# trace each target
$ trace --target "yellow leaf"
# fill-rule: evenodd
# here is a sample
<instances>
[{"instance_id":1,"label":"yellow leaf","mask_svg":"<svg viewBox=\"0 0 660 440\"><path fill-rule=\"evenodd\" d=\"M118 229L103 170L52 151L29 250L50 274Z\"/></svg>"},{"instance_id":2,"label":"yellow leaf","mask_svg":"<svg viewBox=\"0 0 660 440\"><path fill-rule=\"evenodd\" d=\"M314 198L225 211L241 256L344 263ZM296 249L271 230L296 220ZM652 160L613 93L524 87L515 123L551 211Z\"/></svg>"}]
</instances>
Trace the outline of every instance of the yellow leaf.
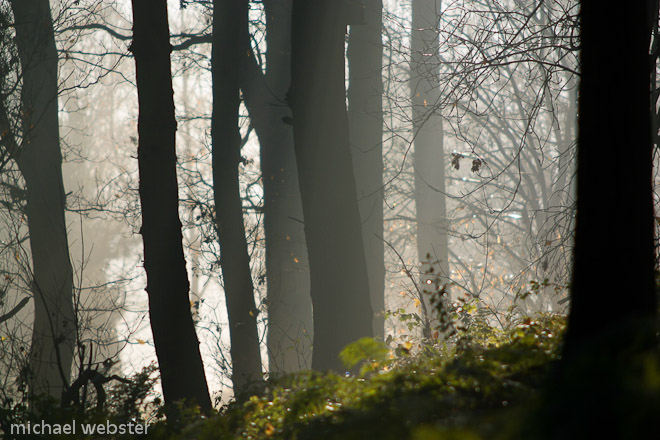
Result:
<instances>
[{"instance_id":1,"label":"yellow leaf","mask_svg":"<svg viewBox=\"0 0 660 440\"><path fill-rule=\"evenodd\" d=\"M145 344L145 341L141 339L137 339L138 344L143 345Z\"/></svg>"},{"instance_id":2,"label":"yellow leaf","mask_svg":"<svg viewBox=\"0 0 660 440\"><path fill-rule=\"evenodd\" d=\"M273 425L269 423L268 423L265 430L265 434L268 436L270 436L274 434L275 433L275 429Z\"/></svg>"},{"instance_id":3,"label":"yellow leaf","mask_svg":"<svg viewBox=\"0 0 660 440\"><path fill-rule=\"evenodd\" d=\"M421 304L421 301L418 299L414 299L414 306L419 308Z\"/></svg>"}]
</instances>

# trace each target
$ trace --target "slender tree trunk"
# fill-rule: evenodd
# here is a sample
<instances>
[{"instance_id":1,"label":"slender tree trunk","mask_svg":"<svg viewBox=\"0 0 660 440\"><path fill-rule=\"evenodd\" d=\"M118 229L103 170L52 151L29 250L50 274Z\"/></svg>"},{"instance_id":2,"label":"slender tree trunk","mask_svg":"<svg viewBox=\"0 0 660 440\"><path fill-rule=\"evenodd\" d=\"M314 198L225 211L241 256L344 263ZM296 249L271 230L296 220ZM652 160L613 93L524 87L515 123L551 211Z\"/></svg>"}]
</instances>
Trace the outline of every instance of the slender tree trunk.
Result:
<instances>
[{"instance_id":1,"label":"slender tree trunk","mask_svg":"<svg viewBox=\"0 0 660 440\"><path fill-rule=\"evenodd\" d=\"M342 371L338 355L344 346L362 337L373 336L372 311L354 174L349 143L344 70L345 63L344 50L346 23L342 3L326 0L294 0L292 24L292 80L288 96L293 115L294 141L305 225L305 233L310 264L310 276L314 323L314 343L312 369Z\"/></svg>"},{"instance_id":2,"label":"slender tree trunk","mask_svg":"<svg viewBox=\"0 0 660 440\"><path fill-rule=\"evenodd\" d=\"M414 146L415 196L417 215L417 233L418 255L421 273L420 284L425 292L432 293L449 279L445 189L445 166L442 117L435 113L434 107L438 102L439 64L439 42L438 21L441 9L441 0L412 0L411 64L411 76L410 80L412 107ZM428 295L423 295L427 310L432 310Z\"/></svg>"},{"instance_id":3,"label":"slender tree trunk","mask_svg":"<svg viewBox=\"0 0 660 440\"><path fill-rule=\"evenodd\" d=\"M383 92L382 71L383 56L382 33L382 0L365 0L365 23L360 25L351 25L348 43L347 57L349 65L348 112L352 153L362 225L372 304L374 311L374 336L384 338L385 290L384 243L383 238L383 168L382 145L383 121L382 96Z\"/></svg>"},{"instance_id":4,"label":"slender tree trunk","mask_svg":"<svg viewBox=\"0 0 660 440\"><path fill-rule=\"evenodd\" d=\"M246 106L260 143L261 151L260 155L264 196L264 224L266 243L266 258L268 329L267 343L270 373L287 373L308 369L311 362L311 344L313 335L311 298L309 292L309 267L302 220L303 216L293 144L293 128L284 122L291 115L285 97L290 81L290 62L291 0L265 0L264 5L266 14L267 68L265 77L253 56L244 65L242 90Z\"/></svg>"},{"instance_id":5,"label":"slender tree trunk","mask_svg":"<svg viewBox=\"0 0 660 440\"><path fill-rule=\"evenodd\" d=\"M546 297L549 298L552 312L559 312L565 308L559 301L563 302L555 289L559 285L566 284L570 270L573 242L571 233L573 229L575 190L575 163L572 152L573 143L577 136L577 78L571 74L567 74L566 86L569 95L567 106L561 112L563 119L561 127L557 122L557 126L554 130L557 146L558 156L556 170L553 177L552 190L543 220L541 224L544 229L540 236L543 241L556 248L550 255L545 255L541 263L541 273L540 280L549 279L549 285L544 288Z\"/></svg>"},{"instance_id":6,"label":"slender tree trunk","mask_svg":"<svg viewBox=\"0 0 660 440\"><path fill-rule=\"evenodd\" d=\"M31 1L11 0L15 20L16 38L23 76L22 100L24 120L21 148L16 160L27 187L27 216L33 265L33 292L35 304L34 328L30 356L31 379L29 383L32 395L47 393L58 399L68 386L76 337L76 329L73 302L73 274L69 254L64 211L66 203L62 176L58 113L58 60L48 0L37 0Z\"/></svg>"},{"instance_id":7,"label":"slender tree trunk","mask_svg":"<svg viewBox=\"0 0 660 440\"><path fill-rule=\"evenodd\" d=\"M243 44L248 38L242 38L241 33L247 33L248 0L213 0L212 82L213 86L213 107L211 133L212 139L212 158L216 220L221 254L221 261L231 340L232 374L235 395L246 391L250 381L257 381L262 379L260 348L256 321L258 310L255 305L254 295L240 193L238 169L240 160L241 138L239 130L239 73L242 59L250 55L248 46Z\"/></svg>"},{"instance_id":8,"label":"slender tree trunk","mask_svg":"<svg viewBox=\"0 0 660 440\"><path fill-rule=\"evenodd\" d=\"M143 218L141 230L144 246L144 265L147 274L150 318L156 353L158 359L165 402L169 405L184 399L196 403L205 411L210 410L211 404L197 338L190 311L189 286L182 244L181 224L178 212L178 191L175 143L176 126L171 75L169 34L166 2L154 2L143 0L133 0L133 41L130 48L135 58L139 107L138 132L139 136L138 161L140 179L139 190Z\"/></svg>"}]
</instances>

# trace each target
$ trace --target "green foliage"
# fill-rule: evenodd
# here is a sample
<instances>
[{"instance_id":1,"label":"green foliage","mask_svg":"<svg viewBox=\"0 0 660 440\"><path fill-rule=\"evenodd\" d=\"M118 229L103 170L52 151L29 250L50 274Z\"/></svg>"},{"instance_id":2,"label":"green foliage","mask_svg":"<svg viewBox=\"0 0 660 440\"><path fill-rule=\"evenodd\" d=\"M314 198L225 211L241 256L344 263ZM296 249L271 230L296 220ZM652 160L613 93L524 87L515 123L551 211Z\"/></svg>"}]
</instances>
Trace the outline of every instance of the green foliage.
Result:
<instances>
[{"instance_id":1,"label":"green foliage","mask_svg":"<svg viewBox=\"0 0 660 440\"><path fill-rule=\"evenodd\" d=\"M143 422L150 413L156 414L160 408L161 402L160 398L156 397L150 399L153 395L153 388L157 379L158 369L156 363L152 363L140 372L134 375L129 382L125 383L120 382L110 390L110 396L109 400L108 411L118 422L137 421Z\"/></svg>"},{"instance_id":2,"label":"green foliage","mask_svg":"<svg viewBox=\"0 0 660 440\"><path fill-rule=\"evenodd\" d=\"M348 368L360 367L360 374L348 376L307 372L271 379L260 393L241 401L235 401L211 415L202 415L198 408L182 405L176 412L176 418L166 421L159 415L149 421L160 420L150 426L148 438L175 440L273 439L288 440L362 440L366 437L388 440L438 440L442 439L473 440L518 438L541 439L538 429L557 422L557 414L543 410L549 403L546 385L561 350L561 337L565 324L563 315L541 314L523 318L506 330L489 327L485 320L476 319L458 332L454 344L425 344L417 353L400 352L368 337L346 346L341 355ZM158 403L149 400L154 371L143 371L129 384L121 384L109 393L109 403L104 411L85 410L84 419L100 422L107 420L146 419ZM660 408L660 357L656 354L638 358L631 394L651 409L628 416L647 423ZM0 413L7 420L26 420L28 408L15 406L12 410L3 409ZM600 373L593 382L600 388L593 391L604 398L610 391L607 381L611 376ZM50 420L69 418L51 402ZM557 408L562 407L565 397L557 395ZM624 411L629 402L617 410ZM390 346L402 345L394 341Z\"/></svg>"},{"instance_id":3,"label":"green foliage","mask_svg":"<svg viewBox=\"0 0 660 440\"><path fill-rule=\"evenodd\" d=\"M228 439L233 438L282 439L362 439L366 436L381 439L461 439L470 440L494 437L509 419L504 414L529 402L542 386L550 364L557 356L560 336L564 323L563 318L552 315L538 315L507 332L475 327L467 328L461 336L463 343L450 347L446 345L426 345L417 354L398 357L383 344L372 339L362 339L348 346L341 355L348 367L362 366L359 376L344 376L306 372L271 380L263 394L253 396L246 401L232 403L204 422L192 421L185 433L171 434L166 438Z\"/></svg>"},{"instance_id":4,"label":"green foliage","mask_svg":"<svg viewBox=\"0 0 660 440\"><path fill-rule=\"evenodd\" d=\"M407 312L405 308L400 308L393 311L388 311L385 316L385 319L394 318L398 319L398 321L404 324L407 328L411 332L422 327L423 325L423 320L418 313L410 312L412 313Z\"/></svg>"},{"instance_id":5,"label":"green foliage","mask_svg":"<svg viewBox=\"0 0 660 440\"><path fill-rule=\"evenodd\" d=\"M93 399L88 399L86 405L74 406L62 406L61 402L49 396L33 396L28 403L27 394L19 401L15 401L10 398L5 398L0 404L0 438L30 439L47 437L33 434L27 435L11 436L11 424L18 424L26 425L44 423L52 426L70 424L75 420L79 428L82 424L104 424L109 423L115 425L130 423L137 424L145 424L152 421L152 417L157 417L160 406L159 398L154 399L153 386L156 380L156 366L152 364L124 382L117 382L114 386L109 386L107 404L103 407L98 407ZM129 435L110 435L99 437L99 435L83 435L80 428L75 435L69 434L53 435L52 438L62 439L133 438Z\"/></svg>"},{"instance_id":6,"label":"green foliage","mask_svg":"<svg viewBox=\"0 0 660 440\"><path fill-rule=\"evenodd\" d=\"M369 337L365 337L345 347L340 353L340 358L344 364L348 369L352 369L361 363L360 375L364 375L376 369L388 360L389 349L387 348L386 344Z\"/></svg>"}]
</instances>

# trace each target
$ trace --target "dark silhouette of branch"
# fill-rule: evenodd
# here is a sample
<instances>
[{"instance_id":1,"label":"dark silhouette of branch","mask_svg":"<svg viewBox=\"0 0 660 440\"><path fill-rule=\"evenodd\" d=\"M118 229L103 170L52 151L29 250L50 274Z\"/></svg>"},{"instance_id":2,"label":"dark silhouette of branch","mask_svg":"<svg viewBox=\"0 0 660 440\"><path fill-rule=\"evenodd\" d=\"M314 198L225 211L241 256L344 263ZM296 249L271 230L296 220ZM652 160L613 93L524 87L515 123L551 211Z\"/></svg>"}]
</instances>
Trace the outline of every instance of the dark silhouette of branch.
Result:
<instances>
[{"instance_id":1,"label":"dark silhouette of branch","mask_svg":"<svg viewBox=\"0 0 660 440\"><path fill-rule=\"evenodd\" d=\"M28 297L25 297L9 312L7 314L0 316L0 323L2 323L10 319L15 315L28 303L29 299Z\"/></svg>"},{"instance_id":2,"label":"dark silhouette of branch","mask_svg":"<svg viewBox=\"0 0 660 440\"><path fill-rule=\"evenodd\" d=\"M62 406L66 407L71 403L75 405L80 405L80 400L79 393L81 388L88 382L93 384L97 392L97 408L101 409L104 405L107 397L107 394L102 386L112 380L116 380L123 383L127 384L131 383L131 381L118 375L106 376L95 370L88 368L80 374L80 375L62 395Z\"/></svg>"},{"instance_id":3,"label":"dark silhouette of branch","mask_svg":"<svg viewBox=\"0 0 660 440\"><path fill-rule=\"evenodd\" d=\"M184 39L184 41L178 44L173 45L172 49L176 51L180 50L184 50L194 45L211 43L212 35L210 34L203 34L199 35L183 33L171 35L170 39ZM84 25L78 25L72 26L62 29L59 33L78 30L91 30L93 29L102 30L108 33L115 38L124 41L132 40L133 36L132 35L126 35L119 32L107 25L99 23L91 23Z\"/></svg>"}]
</instances>

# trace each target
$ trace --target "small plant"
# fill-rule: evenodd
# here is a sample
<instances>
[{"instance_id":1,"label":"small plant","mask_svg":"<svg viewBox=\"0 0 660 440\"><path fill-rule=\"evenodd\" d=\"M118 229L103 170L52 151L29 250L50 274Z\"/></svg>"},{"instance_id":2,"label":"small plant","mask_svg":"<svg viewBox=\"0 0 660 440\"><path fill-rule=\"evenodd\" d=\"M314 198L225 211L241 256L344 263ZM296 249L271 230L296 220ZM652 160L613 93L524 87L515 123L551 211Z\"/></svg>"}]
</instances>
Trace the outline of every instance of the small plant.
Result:
<instances>
[{"instance_id":1,"label":"small plant","mask_svg":"<svg viewBox=\"0 0 660 440\"><path fill-rule=\"evenodd\" d=\"M365 337L346 346L340 353L340 358L344 364L349 369L353 369L359 365L361 365L359 372L361 377L380 368L390 360L389 355L390 352L386 344L369 337Z\"/></svg>"},{"instance_id":2,"label":"small plant","mask_svg":"<svg viewBox=\"0 0 660 440\"><path fill-rule=\"evenodd\" d=\"M136 421L145 422L154 414L156 414L162 403L160 397L156 396L153 389L157 379L158 368L154 362L145 367L139 372L132 376L130 380L118 383L110 389L108 410L119 422Z\"/></svg>"}]
</instances>

